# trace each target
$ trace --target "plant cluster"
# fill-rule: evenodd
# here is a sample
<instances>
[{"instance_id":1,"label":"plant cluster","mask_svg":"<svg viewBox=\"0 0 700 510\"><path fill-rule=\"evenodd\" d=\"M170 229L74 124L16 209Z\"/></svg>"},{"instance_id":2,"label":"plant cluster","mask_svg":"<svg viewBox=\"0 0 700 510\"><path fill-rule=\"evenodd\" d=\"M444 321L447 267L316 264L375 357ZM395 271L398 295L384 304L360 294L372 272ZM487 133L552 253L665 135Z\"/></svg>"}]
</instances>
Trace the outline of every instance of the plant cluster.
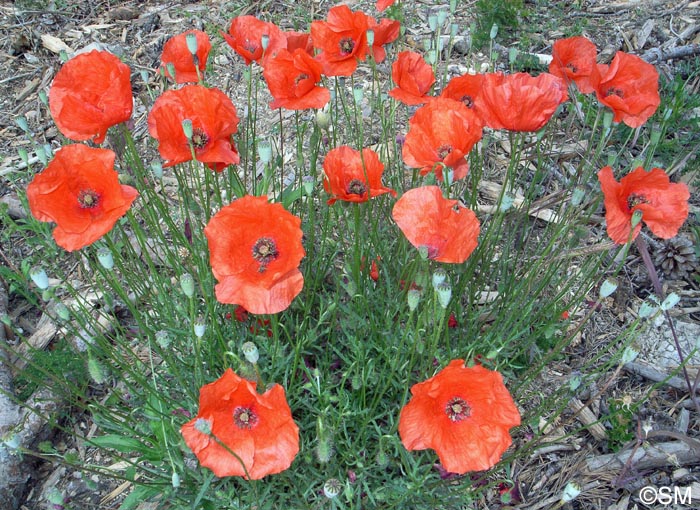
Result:
<instances>
[{"instance_id":1,"label":"plant cluster","mask_svg":"<svg viewBox=\"0 0 700 510\"><path fill-rule=\"evenodd\" d=\"M91 284L85 289L48 258L29 272L48 311L64 327L95 385L111 384L109 399L83 404L103 434L90 439L94 445L122 452L130 467L119 476L139 484L121 506L125 510L145 499L160 500L164 508L322 507L327 498L340 507L449 507L454 498L463 501L490 487L486 473L507 454L515 426L532 427L539 416L552 413L576 386L537 396L540 406L527 407L521 399L535 392L540 369L562 353L596 308L585 308L585 298L608 268L601 253L574 259L583 229L600 201L588 190L596 171L604 194L608 234L625 251L645 223L657 237L673 238L688 217L688 187L670 181L664 170L637 168L616 182L611 165L596 166L617 122L639 129L660 105L656 70L637 57L619 51L610 66L597 65L595 45L580 36L556 42L548 74L488 72L440 80L437 42L428 59L413 51L398 52L390 70L395 87L383 91L377 64L393 55L389 45L399 40L401 24L338 5L306 33L288 32L250 15L234 17L223 39L246 62L248 104L236 106L223 90L207 85L210 36L196 29L174 37L163 47L161 76L174 84L155 98L148 114L148 131L163 161L145 164L125 123L133 111L129 68L108 52L94 50L66 61L47 94L50 111L61 133L73 142L59 149L25 189L37 242L50 246L44 222L54 224L53 241L66 252L78 252ZM549 173L555 127L592 118L591 155L555 186ZM510 152L489 206L484 207L478 193L495 183L487 182L489 146L499 139ZM279 140L260 132L262 82L279 114ZM68 395L76 387L47 366L40 374ZM110 129L125 141L122 155L101 147ZM468 473L456 489L443 482ZM369 84L356 79L358 67L369 73ZM507 460L501 476L513 486ZM605 363L617 364L620 352L611 352ZM44 267L61 282L50 286ZM286 159L289 143L297 161ZM380 11L394 2L377 2Z\"/></svg>"}]
</instances>

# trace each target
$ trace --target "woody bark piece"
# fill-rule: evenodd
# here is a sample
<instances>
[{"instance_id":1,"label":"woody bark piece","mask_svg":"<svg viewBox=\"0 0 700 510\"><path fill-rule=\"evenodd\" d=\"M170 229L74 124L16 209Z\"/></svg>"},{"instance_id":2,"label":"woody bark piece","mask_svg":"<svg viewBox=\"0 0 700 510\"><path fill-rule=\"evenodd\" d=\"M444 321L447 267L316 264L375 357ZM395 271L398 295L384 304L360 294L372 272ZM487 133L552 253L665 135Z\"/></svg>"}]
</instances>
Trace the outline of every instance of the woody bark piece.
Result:
<instances>
[{"instance_id":1,"label":"woody bark piece","mask_svg":"<svg viewBox=\"0 0 700 510\"><path fill-rule=\"evenodd\" d=\"M58 328L51 318L46 314L43 313L37 324L36 331L27 339L26 343L21 344L16 348L17 356L12 363L16 371L22 370L26 365L26 360L31 354L33 350L43 350L51 341L57 333Z\"/></svg>"},{"instance_id":2,"label":"woody bark piece","mask_svg":"<svg viewBox=\"0 0 700 510\"><path fill-rule=\"evenodd\" d=\"M624 364L623 369L626 371L655 382L662 382L666 385L683 392L689 392L689 388L684 380L678 377L670 377L666 374L655 369L649 366L634 362ZM700 389L700 388L696 388L696 394Z\"/></svg>"},{"instance_id":3,"label":"woody bark piece","mask_svg":"<svg viewBox=\"0 0 700 510\"><path fill-rule=\"evenodd\" d=\"M590 408L585 406L579 399L573 398L569 403L569 407L575 412L577 418L596 439L602 441L608 439L605 429L599 422L599 418L597 418Z\"/></svg>"},{"instance_id":4,"label":"woody bark piece","mask_svg":"<svg viewBox=\"0 0 700 510\"><path fill-rule=\"evenodd\" d=\"M662 443L653 444L612 454L603 455L586 459L586 469L591 473L599 471L620 471L629 461L631 467L639 471L671 466L700 464L700 445L693 445L686 441L671 441Z\"/></svg>"}]
</instances>

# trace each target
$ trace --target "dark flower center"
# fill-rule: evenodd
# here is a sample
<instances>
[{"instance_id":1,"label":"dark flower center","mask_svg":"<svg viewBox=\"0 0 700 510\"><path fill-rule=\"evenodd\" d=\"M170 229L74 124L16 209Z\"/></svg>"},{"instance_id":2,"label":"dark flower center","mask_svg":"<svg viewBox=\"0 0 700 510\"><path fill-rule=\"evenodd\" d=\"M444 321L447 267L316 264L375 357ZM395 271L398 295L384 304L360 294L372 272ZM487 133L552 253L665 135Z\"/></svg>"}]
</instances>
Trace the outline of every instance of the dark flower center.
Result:
<instances>
[{"instance_id":1,"label":"dark flower center","mask_svg":"<svg viewBox=\"0 0 700 510\"><path fill-rule=\"evenodd\" d=\"M298 84L300 81L308 79L309 77L307 74L303 73L302 73L295 78L295 85L299 85Z\"/></svg>"},{"instance_id":2,"label":"dark flower center","mask_svg":"<svg viewBox=\"0 0 700 510\"><path fill-rule=\"evenodd\" d=\"M458 397L454 397L449 400L445 408L445 412L450 420L454 422L462 421L467 418L471 415L471 409L464 399Z\"/></svg>"},{"instance_id":3,"label":"dark flower center","mask_svg":"<svg viewBox=\"0 0 700 510\"><path fill-rule=\"evenodd\" d=\"M636 206L642 204L649 203L649 200L643 195L632 193L627 198L627 205L629 210L633 209Z\"/></svg>"},{"instance_id":4,"label":"dark flower center","mask_svg":"<svg viewBox=\"0 0 700 510\"><path fill-rule=\"evenodd\" d=\"M201 149L205 147L209 141L209 137L203 129L199 128L194 128L191 141L195 149Z\"/></svg>"},{"instance_id":5,"label":"dark flower center","mask_svg":"<svg viewBox=\"0 0 700 510\"><path fill-rule=\"evenodd\" d=\"M463 97L462 95L461 102L462 102L469 108L473 107L473 98L469 95L464 95Z\"/></svg>"},{"instance_id":6,"label":"dark flower center","mask_svg":"<svg viewBox=\"0 0 700 510\"><path fill-rule=\"evenodd\" d=\"M618 88L612 87L611 87L606 90L605 95L607 97L613 95L615 95L621 98L624 98L624 94L622 90Z\"/></svg>"},{"instance_id":7,"label":"dark flower center","mask_svg":"<svg viewBox=\"0 0 700 510\"><path fill-rule=\"evenodd\" d=\"M573 73L575 74L578 72L578 68L573 63L569 63L566 67Z\"/></svg>"},{"instance_id":8,"label":"dark flower center","mask_svg":"<svg viewBox=\"0 0 700 510\"><path fill-rule=\"evenodd\" d=\"M251 429L257 425L258 421L258 416L250 408L242 407L237 407L233 413L233 419L235 424L238 428L245 429Z\"/></svg>"},{"instance_id":9,"label":"dark flower center","mask_svg":"<svg viewBox=\"0 0 700 510\"><path fill-rule=\"evenodd\" d=\"M347 190L348 194L352 194L361 196L368 190L364 182L358 179L354 179L349 182Z\"/></svg>"},{"instance_id":10,"label":"dark flower center","mask_svg":"<svg viewBox=\"0 0 700 510\"><path fill-rule=\"evenodd\" d=\"M351 54L354 48L355 44L354 40L351 38L344 38L340 40L339 45L341 55L347 55Z\"/></svg>"},{"instance_id":11,"label":"dark flower center","mask_svg":"<svg viewBox=\"0 0 700 510\"><path fill-rule=\"evenodd\" d=\"M247 38L243 44L243 48L250 53L253 54L258 50L258 44L248 39Z\"/></svg>"},{"instance_id":12,"label":"dark flower center","mask_svg":"<svg viewBox=\"0 0 700 510\"><path fill-rule=\"evenodd\" d=\"M95 208L99 204L100 196L95 190L90 189L86 189L80 191L78 195L78 201L81 207L87 209Z\"/></svg>"},{"instance_id":13,"label":"dark flower center","mask_svg":"<svg viewBox=\"0 0 700 510\"><path fill-rule=\"evenodd\" d=\"M252 249L252 255L255 260L260 263L259 272L264 272L267 268L267 266L279 256L275 241L273 239L266 237L262 237L256 241Z\"/></svg>"},{"instance_id":14,"label":"dark flower center","mask_svg":"<svg viewBox=\"0 0 700 510\"><path fill-rule=\"evenodd\" d=\"M438 148L437 151L438 157L440 160L444 160L453 150L452 146L448 144L444 144Z\"/></svg>"}]
</instances>

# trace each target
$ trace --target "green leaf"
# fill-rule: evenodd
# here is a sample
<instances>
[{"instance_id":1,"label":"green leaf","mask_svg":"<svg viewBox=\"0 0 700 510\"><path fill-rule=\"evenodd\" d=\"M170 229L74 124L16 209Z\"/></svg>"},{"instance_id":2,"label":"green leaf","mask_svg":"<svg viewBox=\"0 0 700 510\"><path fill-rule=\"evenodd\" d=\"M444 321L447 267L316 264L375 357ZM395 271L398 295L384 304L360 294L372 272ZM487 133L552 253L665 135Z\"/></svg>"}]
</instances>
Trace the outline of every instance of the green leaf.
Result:
<instances>
[{"instance_id":1,"label":"green leaf","mask_svg":"<svg viewBox=\"0 0 700 510\"><path fill-rule=\"evenodd\" d=\"M125 453L130 453L135 451L145 453L151 449L136 439L120 436L113 434L109 434L103 436L95 437L91 440L96 446L113 449Z\"/></svg>"},{"instance_id":2,"label":"green leaf","mask_svg":"<svg viewBox=\"0 0 700 510\"><path fill-rule=\"evenodd\" d=\"M124 500L118 510L133 510L140 503L148 500L162 493L162 489L143 486L137 486Z\"/></svg>"}]
</instances>

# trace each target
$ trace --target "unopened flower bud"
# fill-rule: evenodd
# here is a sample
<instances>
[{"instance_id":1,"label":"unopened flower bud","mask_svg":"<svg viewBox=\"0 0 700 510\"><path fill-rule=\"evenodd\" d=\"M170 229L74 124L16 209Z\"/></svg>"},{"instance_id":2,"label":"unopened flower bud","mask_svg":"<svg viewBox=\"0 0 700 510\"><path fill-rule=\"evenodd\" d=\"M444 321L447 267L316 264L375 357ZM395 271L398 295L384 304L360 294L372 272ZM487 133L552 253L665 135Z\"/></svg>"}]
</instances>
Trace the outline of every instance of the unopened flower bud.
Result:
<instances>
[{"instance_id":1,"label":"unopened flower bud","mask_svg":"<svg viewBox=\"0 0 700 510\"><path fill-rule=\"evenodd\" d=\"M163 168L161 163L157 162L152 162L150 166L151 170L151 172L156 179L161 179L163 176Z\"/></svg>"},{"instance_id":2,"label":"unopened flower bud","mask_svg":"<svg viewBox=\"0 0 700 510\"><path fill-rule=\"evenodd\" d=\"M268 34L263 34L261 37L261 46L264 52L269 47L270 37Z\"/></svg>"},{"instance_id":3,"label":"unopened flower bud","mask_svg":"<svg viewBox=\"0 0 700 510\"><path fill-rule=\"evenodd\" d=\"M416 309L420 301L420 292L416 289L410 289L407 293L407 298L409 309L412 313Z\"/></svg>"},{"instance_id":4,"label":"unopened flower bud","mask_svg":"<svg viewBox=\"0 0 700 510\"><path fill-rule=\"evenodd\" d=\"M353 96L356 103L360 103L362 101L364 93L364 90L362 86L358 85L353 88Z\"/></svg>"},{"instance_id":5,"label":"unopened flower bud","mask_svg":"<svg viewBox=\"0 0 700 510\"><path fill-rule=\"evenodd\" d=\"M448 12L444 10L440 10L437 15L437 18L438 26L443 26L447 18Z\"/></svg>"},{"instance_id":6,"label":"unopened flower bud","mask_svg":"<svg viewBox=\"0 0 700 510\"><path fill-rule=\"evenodd\" d=\"M187 139L191 141L193 136L193 125L191 120L189 119L184 119L182 122L182 128L185 135Z\"/></svg>"},{"instance_id":7,"label":"unopened flower bud","mask_svg":"<svg viewBox=\"0 0 700 510\"><path fill-rule=\"evenodd\" d=\"M324 483L323 490L325 496L330 499L334 498L338 496L342 490L343 486L342 482L335 478L331 478Z\"/></svg>"},{"instance_id":8,"label":"unopened flower bud","mask_svg":"<svg viewBox=\"0 0 700 510\"><path fill-rule=\"evenodd\" d=\"M26 133L28 133L29 129L26 117L22 116L18 116L15 120L16 123L19 128Z\"/></svg>"},{"instance_id":9,"label":"unopened flower bud","mask_svg":"<svg viewBox=\"0 0 700 510\"><path fill-rule=\"evenodd\" d=\"M252 342L246 342L242 344L241 349L247 361L252 364L256 364L259 359L259 352L257 346Z\"/></svg>"},{"instance_id":10,"label":"unopened flower bud","mask_svg":"<svg viewBox=\"0 0 700 510\"><path fill-rule=\"evenodd\" d=\"M438 300L442 308L445 309L447 308L451 299L452 294L452 290L450 284L446 282L440 284L435 288L438 298Z\"/></svg>"},{"instance_id":11,"label":"unopened flower bud","mask_svg":"<svg viewBox=\"0 0 700 510\"><path fill-rule=\"evenodd\" d=\"M93 381L98 384L102 384L106 381L106 377L105 370L101 363L94 358L89 356L88 361L88 372Z\"/></svg>"},{"instance_id":12,"label":"unopened flower bud","mask_svg":"<svg viewBox=\"0 0 700 510\"><path fill-rule=\"evenodd\" d=\"M497 24L494 23L491 28L489 36L491 40L494 40L497 36L499 28Z\"/></svg>"},{"instance_id":13,"label":"unopened flower bud","mask_svg":"<svg viewBox=\"0 0 700 510\"><path fill-rule=\"evenodd\" d=\"M330 124L330 115L322 110L318 110L315 116L315 121L318 127L322 129L327 129Z\"/></svg>"},{"instance_id":14,"label":"unopened flower bud","mask_svg":"<svg viewBox=\"0 0 700 510\"><path fill-rule=\"evenodd\" d=\"M168 349L171 344L171 340L170 336L166 330L161 330L155 333L155 340L158 345L163 349Z\"/></svg>"},{"instance_id":15,"label":"unopened flower bud","mask_svg":"<svg viewBox=\"0 0 700 510\"><path fill-rule=\"evenodd\" d=\"M202 418L197 418L194 424L194 428L198 431L204 434L209 435L211 434L212 422L209 420Z\"/></svg>"},{"instance_id":16,"label":"unopened flower bud","mask_svg":"<svg viewBox=\"0 0 700 510\"><path fill-rule=\"evenodd\" d=\"M304 192L308 197L312 194L314 187L314 179L311 175L306 175L302 177L302 184L304 191Z\"/></svg>"},{"instance_id":17,"label":"unopened flower bud","mask_svg":"<svg viewBox=\"0 0 700 510\"><path fill-rule=\"evenodd\" d=\"M260 159L264 164L268 164L272 159L272 147L270 141L260 141L257 145L258 155Z\"/></svg>"},{"instance_id":18,"label":"unopened flower bud","mask_svg":"<svg viewBox=\"0 0 700 510\"><path fill-rule=\"evenodd\" d=\"M429 250L428 246L419 246L418 249L419 254L422 260L427 260L429 255Z\"/></svg>"},{"instance_id":19,"label":"unopened flower bud","mask_svg":"<svg viewBox=\"0 0 700 510\"><path fill-rule=\"evenodd\" d=\"M38 146L35 150L36 155L42 164L42 165L46 166L48 162L48 159L46 151L44 147L42 146Z\"/></svg>"},{"instance_id":20,"label":"unopened flower bud","mask_svg":"<svg viewBox=\"0 0 700 510\"><path fill-rule=\"evenodd\" d=\"M29 165L29 157L27 151L23 148L19 148L18 150L18 154L24 165L28 167Z\"/></svg>"},{"instance_id":21,"label":"unopened flower bud","mask_svg":"<svg viewBox=\"0 0 700 510\"><path fill-rule=\"evenodd\" d=\"M48 289L49 285L48 275L43 268L39 267L35 267L30 270L29 274L31 278L34 283L39 289L44 290Z\"/></svg>"},{"instance_id":22,"label":"unopened flower bud","mask_svg":"<svg viewBox=\"0 0 700 510\"><path fill-rule=\"evenodd\" d=\"M366 33L367 45L371 47L374 43L375 38L375 34L373 30L369 29Z\"/></svg>"},{"instance_id":23,"label":"unopened flower bud","mask_svg":"<svg viewBox=\"0 0 700 510\"><path fill-rule=\"evenodd\" d=\"M580 205L585 197L586 192L584 188L578 185L572 192L571 199L571 204L576 207Z\"/></svg>"},{"instance_id":24,"label":"unopened flower bud","mask_svg":"<svg viewBox=\"0 0 700 510\"><path fill-rule=\"evenodd\" d=\"M60 302L56 304L55 308L55 312L58 317L63 320L66 321L70 319L70 311L66 305Z\"/></svg>"},{"instance_id":25,"label":"unopened flower bud","mask_svg":"<svg viewBox=\"0 0 700 510\"><path fill-rule=\"evenodd\" d=\"M188 273L184 273L180 279L180 285L182 290L186 297L191 298L194 294L194 280L192 275Z\"/></svg>"},{"instance_id":26,"label":"unopened flower bud","mask_svg":"<svg viewBox=\"0 0 700 510\"><path fill-rule=\"evenodd\" d=\"M97 257L99 262L105 269L109 270L113 269L114 265L114 261L112 253L109 249L105 247L100 247L97 252Z\"/></svg>"},{"instance_id":27,"label":"unopened flower bud","mask_svg":"<svg viewBox=\"0 0 700 510\"><path fill-rule=\"evenodd\" d=\"M600 298L605 298L609 297L613 293L614 293L618 286L617 280L612 278L607 278L601 285L599 292Z\"/></svg>"},{"instance_id":28,"label":"unopened flower bud","mask_svg":"<svg viewBox=\"0 0 700 510\"><path fill-rule=\"evenodd\" d=\"M186 44L189 51L192 55L197 55L198 45L196 34L191 32L191 33L186 34L185 38L186 40Z\"/></svg>"},{"instance_id":29,"label":"unopened flower bud","mask_svg":"<svg viewBox=\"0 0 700 510\"><path fill-rule=\"evenodd\" d=\"M438 16L436 15L430 15L428 18L428 24L431 31L436 31L438 24Z\"/></svg>"},{"instance_id":30,"label":"unopened flower bud","mask_svg":"<svg viewBox=\"0 0 700 510\"><path fill-rule=\"evenodd\" d=\"M450 0L450 11L453 15L456 10L457 0Z\"/></svg>"},{"instance_id":31,"label":"unopened flower bud","mask_svg":"<svg viewBox=\"0 0 700 510\"><path fill-rule=\"evenodd\" d=\"M176 77L176 72L174 64L172 62L168 62L167 64L166 62L166 68L167 74L173 79L177 78Z\"/></svg>"},{"instance_id":32,"label":"unopened flower bud","mask_svg":"<svg viewBox=\"0 0 700 510\"><path fill-rule=\"evenodd\" d=\"M177 472L173 471L171 478L171 483L173 488L179 488L180 486L180 477Z\"/></svg>"},{"instance_id":33,"label":"unopened flower bud","mask_svg":"<svg viewBox=\"0 0 700 510\"><path fill-rule=\"evenodd\" d=\"M48 106L48 96L45 90L41 90L40 92L39 90L38 96L41 102L46 106Z\"/></svg>"},{"instance_id":34,"label":"unopened flower bud","mask_svg":"<svg viewBox=\"0 0 700 510\"><path fill-rule=\"evenodd\" d=\"M573 482L569 482L565 487L562 493L561 500L564 504L572 501L578 497L581 492L581 488L578 484Z\"/></svg>"},{"instance_id":35,"label":"unopened flower bud","mask_svg":"<svg viewBox=\"0 0 700 510\"><path fill-rule=\"evenodd\" d=\"M606 129L610 129L611 126L613 121L614 113L610 110L606 110L603 115L603 127Z\"/></svg>"}]
</instances>

